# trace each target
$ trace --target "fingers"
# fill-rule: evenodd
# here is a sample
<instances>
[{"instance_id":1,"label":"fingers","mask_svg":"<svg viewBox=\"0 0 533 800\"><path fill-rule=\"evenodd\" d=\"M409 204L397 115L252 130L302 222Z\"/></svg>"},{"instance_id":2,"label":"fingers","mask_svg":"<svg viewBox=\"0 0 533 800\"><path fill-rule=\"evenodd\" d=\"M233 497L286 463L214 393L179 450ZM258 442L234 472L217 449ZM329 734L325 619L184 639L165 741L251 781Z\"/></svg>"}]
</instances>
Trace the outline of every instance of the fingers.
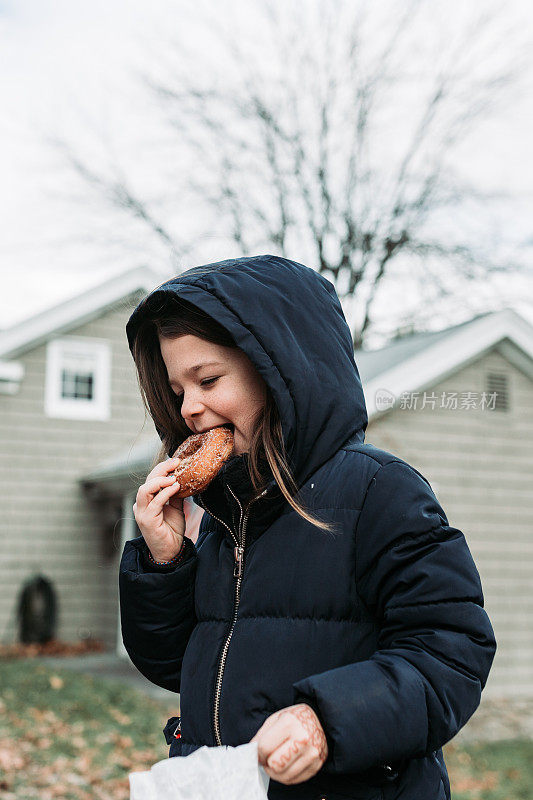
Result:
<instances>
[{"instance_id":1,"label":"fingers","mask_svg":"<svg viewBox=\"0 0 533 800\"><path fill-rule=\"evenodd\" d=\"M154 510L158 513L167 500L171 497L178 491L180 485L174 476L160 476L149 480L142 486L138 490L136 501L133 507L134 513L143 514L152 505ZM164 492L165 500L161 502L162 498L159 496ZM157 503L153 506L155 499L157 499Z\"/></svg>"},{"instance_id":2,"label":"fingers","mask_svg":"<svg viewBox=\"0 0 533 800\"><path fill-rule=\"evenodd\" d=\"M149 504L148 509L156 514L160 513L167 502L180 488L180 484L177 482L173 482L173 484L161 489L154 497Z\"/></svg>"},{"instance_id":3,"label":"fingers","mask_svg":"<svg viewBox=\"0 0 533 800\"><path fill-rule=\"evenodd\" d=\"M291 785L301 783L308 780L318 772L322 765L316 758L309 754L304 755L285 772L281 776L273 772L268 776L286 785ZM268 774L271 770L266 770Z\"/></svg>"},{"instance_id":4,"label":"fingers","mask_svg":"<svg viewBox=\"0 0 533 800\"><path fill-rule=\"evenodd\" d=\"M297 741L291 737L284 742L269 755L266 762L266 766L274 771L275 774L284 773L284 778L289 767L293 770L294 764L307 752L308 744L308 740Z\"/></svg>"},{"instance_id":5,"label":"fingers","mask_svg":"<svg viewBox=\"0 0 533 800\"><path fill-rule=\"evenodd\" d=\"M291 733L289 723L279 719L281 712L276 712L267 718L257 733L252 741L256 740L258 744L258 758L260 765L266 766L268 758L279 746L289 739Z\"/></svg>"},{"instance_id":6,"label":"fingers","mask_svg":"<svg viewBox=\"0 0 533 800\"><path fill-rule=\"evenodd\" d=\"M134 514L140 513L144 512L152 500L159 492L163 488L170 485L174 485L175 479L172 473L183 460L178 458L170 458L165 461L159 463L148 475L144 484L139 488L133 508Z\"/></svg>"},{"instance_id":7,"label":"fingers","mask_svg":"<svg viewBox=\"0 0 533 800\"><path fill-rule=\"evenodd\" d=\"M161 462L155 466L153 470L149 473L146 479L146 482L154 477L165 476L174 470L180 464L182 459L170 458L166 460Z\"/></svg>"},{"instance_id":8,"label":"fingers","mask_svg":"<svg viewBox=\"0 0 533 800\"><path fill-rule=\"evenodd\" d=\"M258 760L270 777L284 784L298 783L308 779L318 772L324 761L307 727L302 724L300 719L293 713L299 707L291 707L277 712L269 717L255 735L251 741L256 741L258 745Z\"/></svg>"},{"instance_id":9,"label":"fingers","mask_svg":"<svg viewBox=\"0 0 533 800\"><path fill-rule=\"evenodd\" d=\"M264 765L268 756L272 749L268 750L265 748L263 738L266 731L273 726L279 716L279 712L276 712L267 718L250 741L257 741L258 745L258 759L260 764Z\"/></svg>"},{"instance_id":10,"label":"fingers","mask_svg":"<svg viewBox=\"0 0 533 800\"><path fill-rule=\"evenodd\" d=\"M301 741L289 739L273 752L268 758L264 768L268 775L275 780L284 784L296 784L307 780L318 772L322 766L323 762L314 746L310 745L309 740Z\"/></svg>"},{"instance_id":11,"label":"fingers","mask_svg":"<svg viewBox=\"0 0 533 800\"><path fill-rule=\"evenodd\" d=\"M139 488L136 499L137 507L141 509L146 508L156 495L164 488L170 486L174 486L177 482L176 478L172 475L160 475L153 478L149 479Z\"/></svg>"}]
</instances>

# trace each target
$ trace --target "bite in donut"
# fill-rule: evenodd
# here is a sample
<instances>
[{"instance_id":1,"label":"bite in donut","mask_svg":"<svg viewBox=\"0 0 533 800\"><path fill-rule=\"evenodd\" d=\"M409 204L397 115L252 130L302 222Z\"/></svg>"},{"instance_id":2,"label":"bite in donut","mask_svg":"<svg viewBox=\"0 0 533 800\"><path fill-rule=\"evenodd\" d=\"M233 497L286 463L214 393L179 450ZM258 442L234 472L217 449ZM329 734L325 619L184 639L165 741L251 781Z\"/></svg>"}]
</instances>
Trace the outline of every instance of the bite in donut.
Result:
<instances>
[{"instance_id":1,"label":"bite in donut","mask_svg":"<svg viewBox=\"0 0 533 800\"><path fill-rule=\"evenodd\" d=\"M176 451L173 457L178 458L181 462L172 474L176 476L180 485L180 489L174 496L183 498L198 494L206 488L220 470L223 464L231 455L234 449L234 434L229 426L220 426L212 429L204 433L192 435L185 440Z\"/></svg>"}]
</instances>

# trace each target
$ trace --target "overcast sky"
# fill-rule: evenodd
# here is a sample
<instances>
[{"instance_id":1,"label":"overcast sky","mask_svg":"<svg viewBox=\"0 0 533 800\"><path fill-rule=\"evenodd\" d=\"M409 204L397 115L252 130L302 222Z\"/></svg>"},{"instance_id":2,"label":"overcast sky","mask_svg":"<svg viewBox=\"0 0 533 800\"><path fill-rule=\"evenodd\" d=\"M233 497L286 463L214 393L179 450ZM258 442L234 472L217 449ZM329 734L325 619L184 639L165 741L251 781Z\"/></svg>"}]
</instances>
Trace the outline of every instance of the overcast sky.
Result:
<instances>
[{"instance_id":1,"label":"overcast sky","mask_svg":"<svg viewBox=\"0 0 533 800\"><path fill-rule=\"evenodd\" d=\"M140 94L136 73L157 63L162 38L189 25L191 42L206 46L202 30L187 20L191 3L174 0L94 0L90 3L71 0L0 0L0 173L2 177L0 197L0 328L6 327L115 273L151 260L152 253L141 236L136 249L123 250L118 239L110 244L106 222L95 195L87 194L60 154L50 143L50 137L61 136L78 144L83 155L99 159L102 135L118 150L142 152L143 144L160 147L162 155L166 145L147 98ZM527 69L504 111L478 129L457 154L457 166L483 191L511 193L512 198L501 207L495 226L513 241L533 242L533 70ZM510 0L505 4L507 21L533 33L533 4L528 0ZM222 5L252 31L254 26L254 1L228 0ZM520 284L502 285L502 298L533 320L533 315ZM233 248L217 253L205 245L198 248L198 261L239 255ZM464 0L448 0L445 6L451 16L465 6ZM147 168L142 180L157 187L157 169ZM486 6L485 0L469 0L468 8Z\"/></svg>"}]
</instances>

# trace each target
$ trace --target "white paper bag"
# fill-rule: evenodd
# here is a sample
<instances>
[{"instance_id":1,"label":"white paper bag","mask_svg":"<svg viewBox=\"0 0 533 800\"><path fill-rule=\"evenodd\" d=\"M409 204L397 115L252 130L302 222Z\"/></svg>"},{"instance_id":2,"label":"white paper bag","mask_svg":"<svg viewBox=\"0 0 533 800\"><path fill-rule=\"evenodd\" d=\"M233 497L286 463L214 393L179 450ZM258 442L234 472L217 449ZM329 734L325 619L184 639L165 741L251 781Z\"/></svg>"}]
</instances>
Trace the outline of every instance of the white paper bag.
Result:
<instances>
[{"instance_id":1,"label":"white paper bag","mask_svg":"<svg viewBox=\"0 0 533 800\"><path fill-rule=\"evenodd\" d=\"M188 756L168 758L153 765L149 771L129 773L130 800L244 800L267 800L269 777L258 762L258 749L257 742L250 742L237 747L211 747L203 746Z\"/></svg>"}]
</instances>

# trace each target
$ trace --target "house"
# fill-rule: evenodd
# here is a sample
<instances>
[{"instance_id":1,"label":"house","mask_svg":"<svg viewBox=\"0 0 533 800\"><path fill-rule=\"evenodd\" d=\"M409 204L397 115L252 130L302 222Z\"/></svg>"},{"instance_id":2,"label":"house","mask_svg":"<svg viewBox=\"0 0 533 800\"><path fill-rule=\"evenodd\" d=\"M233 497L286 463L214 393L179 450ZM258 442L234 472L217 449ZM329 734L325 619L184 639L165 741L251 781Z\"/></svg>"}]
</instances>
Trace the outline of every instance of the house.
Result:
<instances>
[{"instance_id":1,"label":"house","mask_svg":"<svg viewBox=\"0 0 533 800\"><path fill-rule=\"evenodd\" d=\"M98 464L154 435L153 423L145 417L125 333L126 321L142 297L165 280L165 276L143 266L126 272L49 309L0 332L0 472L2 487L0 586L0 639L6 645L19 640L17 608L20 594L27 581L39 574L51 582L58 598L57 637L67 642L90 636L102 640L108 648L116 648L118 613L117 570L123 520L133 517L132 507L124 508L122 493L111 495L102 500L88 497L80 480Z\"/></svg>"},{"instance_id":2,"label":"house","mask_svg":"<svg viewBox=\"0 0 533 800\"><path fill-rule=\"evenodd\" d=\"M54 583L59 601L58 637L69 642L90 634L123 655L118 614L118 568L124 542L139 535L132 510L136 492L150 470L160 445L151 420L144 414L125 334L126 321L139 300L165 278L141 267L131 271L0 334L0 470L4 489L0 605L0 635L4 644L18 640L16 608L21 589L29 578L40 572ZM498 650L485 694L531 694L533 687L533 602L528 581L533 563L533 496L531 489L533 470L533 327L509 308L437 332L416 333L396 339L376 351L357 350L355 356L363 382L369 418L366 440L407 460L429 480L452 525L463 530L482 578L486 607L495 629ZM191 501L186 509L188 529L194 539L202 512Z\"/></svg>"}]
</instances>

